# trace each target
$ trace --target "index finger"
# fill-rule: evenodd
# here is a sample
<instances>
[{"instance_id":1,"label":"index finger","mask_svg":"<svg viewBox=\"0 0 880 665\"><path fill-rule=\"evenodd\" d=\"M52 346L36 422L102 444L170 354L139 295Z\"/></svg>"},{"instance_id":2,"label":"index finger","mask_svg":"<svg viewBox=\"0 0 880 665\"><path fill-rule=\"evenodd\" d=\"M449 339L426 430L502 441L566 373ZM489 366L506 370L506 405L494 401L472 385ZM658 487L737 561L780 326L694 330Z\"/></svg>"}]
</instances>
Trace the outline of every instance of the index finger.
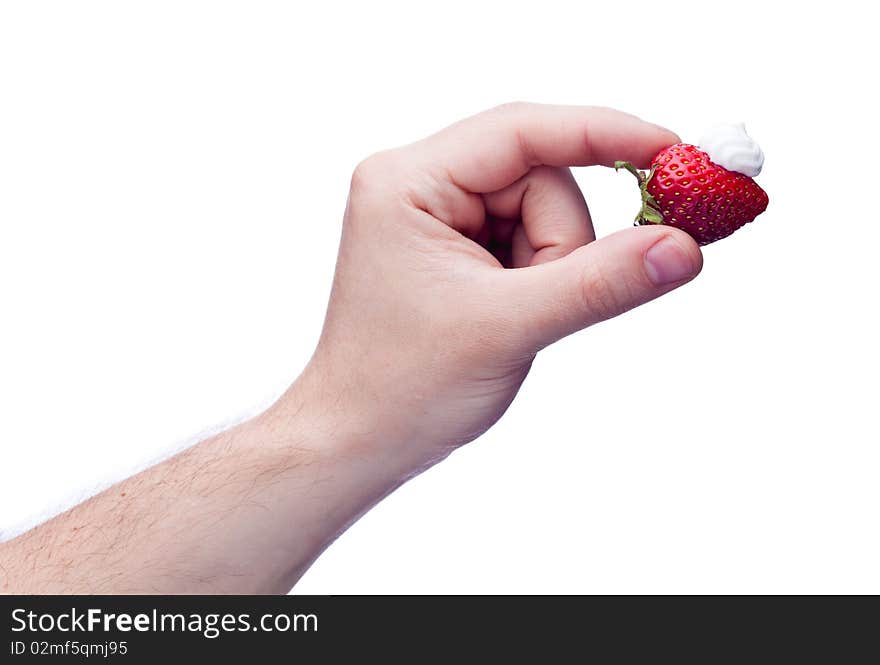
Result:
<instances>
[{"instance_id":1,"label":"index finger","mask_svg":"<svg viewBox=\"0 0 880 665\"><path fill-rule=\"evenodd\" d=\"M470 192L483 193L495 191L513 183L533 167L541 165L560 167L594 165L612 166L616 160L630 161L640 168L646 168L658 151L680 141L675 133L626 113L609 108L515 103L495 108L459 122L426 139L423 154L434 165L443 167L455 183Z\"/></svg>"}]
</instances>

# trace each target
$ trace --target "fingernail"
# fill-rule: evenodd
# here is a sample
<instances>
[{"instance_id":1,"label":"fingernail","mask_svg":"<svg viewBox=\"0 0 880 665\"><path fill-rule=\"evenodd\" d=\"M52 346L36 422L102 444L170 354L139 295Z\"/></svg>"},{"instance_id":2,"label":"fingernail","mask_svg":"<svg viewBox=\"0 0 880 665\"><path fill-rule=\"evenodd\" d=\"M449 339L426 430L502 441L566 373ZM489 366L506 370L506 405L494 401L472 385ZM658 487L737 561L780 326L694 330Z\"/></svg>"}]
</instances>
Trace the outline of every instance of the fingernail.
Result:
<instances>
[{"instance_id":1,"label":"fingernail","mask_svg":"<svg viewBox=\"0 0 880 665\"><path fill-rule=\"evenodd\" d=\"M672 237L666 236L649 248L645 255L645 265L647 274L653 283L659 286L686 279L694 274L695 268L693 261L684 249Z\"/></svg>"}]
</instances>

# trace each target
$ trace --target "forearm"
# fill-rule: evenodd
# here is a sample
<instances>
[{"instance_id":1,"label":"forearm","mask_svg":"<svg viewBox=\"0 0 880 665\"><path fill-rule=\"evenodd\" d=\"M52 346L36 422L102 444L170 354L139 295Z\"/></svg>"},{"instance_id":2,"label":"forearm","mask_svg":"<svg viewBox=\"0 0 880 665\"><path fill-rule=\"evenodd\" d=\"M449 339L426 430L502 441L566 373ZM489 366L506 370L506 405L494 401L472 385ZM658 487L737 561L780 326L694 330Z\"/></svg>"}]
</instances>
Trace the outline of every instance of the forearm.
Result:
<instances>
[{"instance_id":1,"label":"forearm","mask_svg":"<svg viewBox=\"0 0 880 665\"><path fill-rule=\"evenodd\" d=\"M361 454L365 435L356 417L332 413L340 404L327 399L305 375L280 402L262 415L207 440L162 463L116 485L84 503L3 545L0 551L0 591L36 593L280 593L288 591L318 555L344 528L400 482L399 471Z\"/></svg>"}]
</instances>

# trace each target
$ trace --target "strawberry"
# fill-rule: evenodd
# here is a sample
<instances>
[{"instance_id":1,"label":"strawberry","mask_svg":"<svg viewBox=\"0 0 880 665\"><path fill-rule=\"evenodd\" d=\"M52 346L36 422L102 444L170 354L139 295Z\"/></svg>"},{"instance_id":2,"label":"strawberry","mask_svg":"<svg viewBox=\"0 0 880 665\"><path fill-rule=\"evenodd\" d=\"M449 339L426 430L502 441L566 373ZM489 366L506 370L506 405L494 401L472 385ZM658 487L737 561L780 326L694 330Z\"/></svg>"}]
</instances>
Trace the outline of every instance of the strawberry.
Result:
<instances>
[{"instance_id":1,"label":"strawberry","mask_svg":"<svg viewBox=\"0 0 880 665\"><path fill-rule=\"evenodd\" d=\"M692 145L680 143L663 150L655 156L648 174L637 170L629 162L615 162L615 169L625 168L637 177L641 189L642 207L636 219L636 225L652 223L669 225L686 231L702 246L726 237L753 220L767 208L769 195L751 178L713 163L707 153Z\"/></svg>"}]
</instances>

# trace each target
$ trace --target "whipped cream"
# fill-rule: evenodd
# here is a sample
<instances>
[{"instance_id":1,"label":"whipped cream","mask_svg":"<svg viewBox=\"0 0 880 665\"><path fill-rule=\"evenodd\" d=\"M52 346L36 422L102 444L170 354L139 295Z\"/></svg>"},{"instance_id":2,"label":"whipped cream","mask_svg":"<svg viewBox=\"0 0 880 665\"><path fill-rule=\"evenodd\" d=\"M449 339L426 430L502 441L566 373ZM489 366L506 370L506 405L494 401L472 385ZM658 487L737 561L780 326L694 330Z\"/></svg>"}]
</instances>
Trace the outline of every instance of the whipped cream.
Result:
<instances>
[{"instance_id":1,"label":"whipped cream","mask_svg":"<svg viewBox=\"0 0 880 665\"><path fill-rule=\"evenodd\" d=\"M761 171L764 160L764 155L759 145L747 134L743 123L718 125L705 132L699 143L699 147L707 153L713 162L731 171L735 171L751 177L757 176Z\"/></svg>"}]
</instances>

